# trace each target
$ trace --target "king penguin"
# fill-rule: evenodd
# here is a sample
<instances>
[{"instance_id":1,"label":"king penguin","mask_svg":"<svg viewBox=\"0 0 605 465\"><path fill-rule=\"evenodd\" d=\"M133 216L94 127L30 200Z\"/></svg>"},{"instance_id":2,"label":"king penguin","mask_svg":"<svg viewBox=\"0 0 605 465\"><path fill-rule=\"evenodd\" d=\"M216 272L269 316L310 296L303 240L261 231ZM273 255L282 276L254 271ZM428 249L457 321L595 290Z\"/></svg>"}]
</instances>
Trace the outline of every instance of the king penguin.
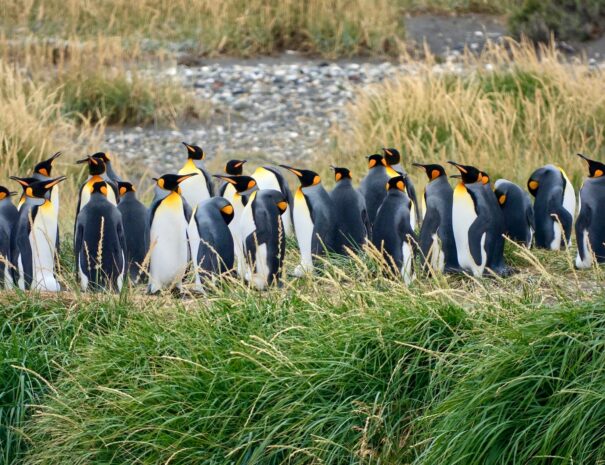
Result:
<instances>
[{"instance_id":1,"label":"king penguin","mask_svg":"<svg viewBox=\"0 0 605 465\"><path fill-rule=\"evenodd\" d=\"M412 229L415 229L418 224L420 223L422 215L421 206L418 204L416 192L414 185L401 163L401 156L398 150L394 148L383 148L383 153L387 168L387 172L391 178L400 175L404 178L406 192L412 204L411 217L410 215Z\"/></svg>"},{"instance_id":2,"label":"king penguin","mask_svg":"<svg viewBox=\"0 0 605 465\"><path fill-rule=\"evenodd\" d=\"M360 181L359 191L365 199L366 209L371 229L378 209L386 196L387 192L385 188L387 182L390 177L387 173L387 168L386 163L382 155L378 154L374 154L367 157L369 170L366 176Z\"/></svg>"},{"instance_id":3,"label":"king penguin","mask_svg":"<svg viewBox=\"0 0 605 465\"><path fill-rule=\"evenodd\" d=\"M240 176L216 175L215 176L228 184L234 191L230 203L233 209L233 218L229 224L229 229L233 238L235 259L239 276L243 277L244 271L245 259L243 249L243 238L240 233L240 221L245 207L252 193L258 190L258 186L256 180L249 176L238 175Z\"/></svg>"},{"instance_id":4,"label":"king penguin","mask_svg":"<svg viewBox=\"0 0 605 465\"><path fill-rule=\"evenodd\" d=\"M352 177L349 169L342 167L332 167L334 171L336 184L334 188L330 193L334 208L336 228L335 244L334 245L336 252L344 254L347 247L355 250L359 250L365 242L368 236L369 222L364 197L352 186Z\"/></svg>"},{"instance_id":5,"label":"king penguin","mask_svg":"<svg viewBox=\"0 0 605 465\"><path fill-rule=\"evenodd\" d=\"M290 235L294 234L292 209L294 199L287 180L279 170L270 166L261 166L256 169L252 175L252 176L257 182L259 190L271 189L281 191L288 203L287 211L281 217L286 235Z\"/></svg>"},{"instance_id":6,"label":"king penguin","mask_svg":"<svg viewBox=\"0 0 605 465\"><path fill-rule=\"evenodd\" d=\"M11 289L13 286L12 268L10 256L11 244L11 235L17 223L19 214L17 209L12 202L11 197L17 194L15 192L11 192L5 186L0 186L0 288Z\"/></svg>"},{"instance_id":7,"label":"king penguin","mask_svg":"<svg viewBox=\"0 0 605 465\"><path fill-rule=\"evenodd\" d=\"M51 156L51 157L36 164L34 168L34 172L31 177L39 181L47 181L52 179L52 174L53 164L56 159L61 155L61 152L57 152ZM51 192L51 201L56 210L59 211L59 186L55 186Z\"/></svg>"},{"instance_id":8,"label":"king penguin","mask_svg":"<svg viewBox=\"0 0 605 465\"><path fill-rule=\"evenodd\" d=\"M582 154L577 155L588 163L589 176L584 182L580 190L580 209L575 228L578 252L575 262L577 268L588 268L592 266L594 257L598 263L605 263L605 216L602 210L605 206L605 164L588 158Z\"/></svg>"},{"instance_id":9,"label":"king penguin","mask_svg":"<svg viewBox=\"0 0 605 465\"><path fill-rule=\"evenodd\" d=\"M76 219L75 236L75 254L79 278L82 291L85 292L90 289L96 291L121 291L127 266L125 256L126 244L121 213L115 205L107 200L109 190L105 181L98 181L93 184L89 201L79 212Z\"/></svg>"},{"instance_id":10,"label":"king penguin","mask_svg":"<svg viewBox=\"0 0 605 465\"><path fill-rule=\"evenodd\" d=\"M407 195L403 176L397 176L389 179L385 187L387 194L376 215L372 238L372 243L383 255L389 267L397 274L401 275L405 283L409 284L414 278L414 252L416 241L415 233L411 228L410 218L411 212L411 201Z\"/></svg>"},{"instance_id":11,"label":"king penguin","mask_svg":"<svg viewBox=\"0 0 605 465\"><path fill-rule=\"evenodd\" d=\"M39 181L39 179L31 177L23 178L18 177L14 176L10 176L9 179L13 180L20 184L22 188L22 193L17 204L17 210L19 211L25 202L27 198L26 192L28 187L32 184Z\"/></svg>"},{"instance_id":12,"label":"king penguin","mask_svg":"<svg viewBox=\"0 0 605 465\"><path fill-rule=\"evenodd\" d=\"M179 184L199 173L192 173L184 175L167 174L154 179L158 187L163 190L168 191L168 195L155 201L151 206L150 223L150 252L149 275L149 293L156 293L165 288L173 288L182 289L182 281L187 269L190 252L188 233L192 212L191 208L181 195Z\"/></svg>"},{"instance_id":13,"label":"king penguin","mask_svg":"<svg viewBox=\"0 0 605 465\"><path fill-rule=\"evenodd\" d=\"M221 196L201 201L196 211L195 218L200 240L196 260L198 273L200 274L200 284L213 277L231 272L234 265L234 243L229 227L234 217L234 209L230 202Z\"/></svg>"},{"instance_id":14,"label":"king penguin","mask_svg":"<svg viewBox=\"0 0 605 465\"><path fill-rule=\"evenodd\" d=\"M15 266L13 271L14 281L20 289L25 290L29 289L52 292L60 292L60 286L55 275L55 263L58 223L58 212L54 207L50 199L52 188L67 178L62 176L48 181L36 181L26 188L26 199L20 210L17 225L13 232L11 259Z\"/></svg>"},{"instance_id":15,"label":"king penguin","mask_svg":"<svg viewBox=\"0 0 605 465\"><path fill-rule=\"evenodd\" d=\"M146 275L147 255L149 251L150 237L149 211L146 206L137 199L135 188L130 182L119 181L118 185L118 189L120 200L117 207L121 214L126 247L125 251L128 275L131 282L135 283L146 280Z\"/></svg>"},{"instance_id":16,"label":"king penguin","mask_svg":"<svg viewBox=\"0 0 605 465\"><path fill-rule=\"evenodd\" d=\"M121 177L115 172L110 154L105 152L98 152L91 155L94 158L103 160L104 164L105 164L107 176L112 183L116 184L122 181Z\"/></svg>"},{"instance_id":17,"label":"king penguin","mask_svg":"<svg viewBox=\"0 0 605 465\"><path fill-rule=\"evenodd\" d=\"M501 232L497 229L492 207L487 200L485 188L480 171L474 167L448 161L460 171L461 180L454 191L452 211L452 221L459 265L462 269L471 273L476 277L481 277L487 266L489 260L493 263L499 263L500 259L495 255L494 251L500 252L499 241L503 241Z\"/></svg>"},{"instance_id":18,"label":"king penguin","mask_svg":"<svg viewBox=\"0 0 605 465\"><path fill-rule=\"evenodd\" d=\"M106 165L102 158L90 156L75 162L79 164L87 163L89 172L89 176L86 182L80 188L79 196L76 214L84 207L89 200L93 185L98 182L102 181L106 182L109 188L108 189L107 200L117 206L118 195L117 190L117 185L112 181L111 181L106 172Z\"/></svg>"},{"instance_id":19,"label":"king penguin","mask_svg":"<svg viewBox=\"0 0 605 465\"><path fill-rule=\"evenodd\" d=\"M282 220L288 209L287 199L280 190L265 189L253 193L243 213L240 225L246 259L246 266L245 279L257 288L261 290L274 283L278 283L283 265L286 243L285 230Z\"/></svg>"},{"instance_id":20,"label":"king penguin","mask_svg":"<svg viewBox=\"0 0 605 465\"><path fill-rule=\"evenodd\" d=\"M231 160L226 163L224 171L224 174L230 176L239 176L243 174L243 166L248 160L236 160ZM225 198L231 202L234 194L235 190L231 184L223 180L219 186L219 195Z\"/></svg>"},{"instance_id":21,"label":"king penguin","mask_svg":"<svg viewBox=\"0 0 605 465\"><path fill-rule=\"evenodd\" d=\"M294 274L299 277L313 270L313 255L320 255L326 251L334 251L335 215L332 200L322 185L320 175L310 170L302 170L283 165L279 166L290 171L298 177L300 185L296 192L294 199L293 212L295 232L301 255L301 263L296 267Z\"/></svg>"},{"instance_id":22,"label":"king penguin","mask_svg":"<svg viewBox=\"0 0 605 465\"><path fill-rule=\"evenodd\" d=\"M424 196L425 216L420 231L419 244L424 259L431 269L438 272L454 272L459 270L457 254L452 222L453 189L448 181L447 175L443 166L436 164L421 164L415 163L413 165L424 169L428 177L429 181L425 188Z\"/></svg>"},{"instance_id":23,"label":"king penguin","mask_svg":"<svg viewBox=\"0 0 605 465\"><path fill-rule=\"evenodd\" d=\"M520 187L510 181L503 179L498 179L495 183L495 196L504 216L504 227L506 236L512 240L529 248L531 247L534 231L534 213L533 208L529 194Z\"/></svg>"},{"instance_id":24,"label":"king penguin","mask_svg":"<svg viewBox=\"0 0 605 465\"><path fill-rule=\"evenodd\" d=\"M576 205L576 200L574 188L563 170L553 165L547 165L533 172L528 181L528 189L535 198L534 205L535 240L536 247L554 250L560 250L561 246L571 245L571 235Z\"/></svg>"},{"instance_id":25,"label":"king penguin","mask_svg":"<svg viewBox=\"0 0 605 465\"><path fill-rule=\"evenodd\" d=\"M180 175L195 173L200 175L185 180L180 187L183 197L194 210L198 203L213 196L213 186L211 177L204 167L205 154L201 147L188 144L183 141L183 145L187 148L188 159L178 173Z\"/></svg>"}]
</instances>

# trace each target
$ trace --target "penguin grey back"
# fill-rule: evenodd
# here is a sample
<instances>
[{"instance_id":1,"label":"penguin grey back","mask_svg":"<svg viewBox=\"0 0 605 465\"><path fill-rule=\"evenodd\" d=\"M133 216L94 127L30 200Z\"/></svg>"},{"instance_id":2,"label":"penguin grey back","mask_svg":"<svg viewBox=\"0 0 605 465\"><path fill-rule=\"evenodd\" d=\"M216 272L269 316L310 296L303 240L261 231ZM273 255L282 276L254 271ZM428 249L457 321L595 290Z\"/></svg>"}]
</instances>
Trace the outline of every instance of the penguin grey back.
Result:
<instances>
[{"instance_id":1,"label":"penguin grey back","mask_svg":"<svg viewBox=\"0 0 605 465\"><path fill-rule=\"evenodd\" d=\"M200 202L195 213L195 218L200 238L200 244L198 250L197 261L202 280L212 275L224 274L232 270L234 265L234 241L228 226L233 218L233 208L230 202L222 197L216 197Z\"/></svg>"},{"instance_id":2,"label":"penguin grey back","mask_svg":"<svg viewBox=\"0 0 605 465\"><path fill-rule=\"evenodd\" d=\"M387 172L384 160L381 155L370 155L368 159L369 173L361 180L359 188L359 192L364 196L369 223L372 226L378 210L387 194L386 185L390 177Z\"/></svg>"},{"instance_id":3,"label":"penguin grey back","mask_svg":"<svg viewBox=\"0 0 605 465\"><path fill-rule=\"evenodd\" d=\"M337 170L346 170L343 168L336 168L337 184L330 193L331 198L334 210L334 219L336 230L334 247L336 252L340 253L344 253L346 247L357 249L363 245L368 235L369 223L364 197L353 187L350 175L343 174Z\"/></svg>"},{"instance_id":4,"label":"penguin grey back","mask_svg":"<svg viewBox=\"0 0 605 465\"><path fill-rule=\"evenodd\" d=\"M495 184L495 195L504 217L504 224L505 234L512 240L524 245L529 248L531 246L534 226L534 213L533 208L529 194L519 186L505 179L498 179Z\"/></svg>"},{"instance_id":5,"label":"penguin grey back","mask_svg":"<svg viewBox=\"0 0 605 465\"><path fill-rule=\"evenodd\" d=\"M117 207L122 216L122 221L124 232L126 248L125 252L129 278L134 282L143 282L146 278L146 274L144 268L145 260L149 251L150 241L150 221L148 208L138 200L134 191L128 189L122 181L119 185L120 201Z\"/></svg>"}]
</instances>

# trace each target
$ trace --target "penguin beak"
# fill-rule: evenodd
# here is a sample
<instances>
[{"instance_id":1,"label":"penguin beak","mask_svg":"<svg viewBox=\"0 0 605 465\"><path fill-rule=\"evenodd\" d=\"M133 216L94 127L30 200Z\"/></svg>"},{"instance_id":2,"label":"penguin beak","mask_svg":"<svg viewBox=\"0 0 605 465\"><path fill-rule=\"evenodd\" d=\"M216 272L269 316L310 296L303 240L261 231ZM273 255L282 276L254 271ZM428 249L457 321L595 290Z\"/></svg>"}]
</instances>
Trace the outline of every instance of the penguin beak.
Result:
<instances>
[{"instance_id":1,"label":"penguin beak","mask_svg":"<svg viewBox=\"0 0 605 465\"><path fill-rule=\"evenodd\" d=\"M194 147L185 142L182 142L182 144L186 147L189 152L194 153L195 153L195 149L193 148Z\"/></svg>"},{"instance_id":2,"label":"penguin beak","mask_svg":"<svg viewBox=\"0 0 605 465\"><path fill-rule=\"evenodd\" d=\"M21 185L25 187L29 186L29 183L23 179L15 176L11 176L8 178L17 182Z\"/></svg>"},{"instance_id":3,"label":"penguin beak","mask_svg":"<svg viewBox=\"0 0 605 465\"><path fill-rule=\"evenodd\" d=\"M593 160L588 159L586 156L581 153L577 153L577 156L584 160L588 163L589 163Z\"/></svg>"},{"instance_id":4,"label":"penguin beak","mask_svg":"<svg viewBox=\"0 0 605 465\"><path fill-rule=\"evenodd\" d=\"M68 178L65 177L67 176L61 176L57 178L56 178L53 180L52 180L44 186L46 189L50 189L53 187Z\"/></svg>"},{"instance_id":5,"label":"penguin beak","mask_svg":"<svg viewBox=\"0 0 605 465\"><path fill-rule=\"evenodd\" d=\"M53 161L60 156L61 156L62 152L58 151L50 157L48 161L52 164Z\"/></svg>"},{"instance_id":6,"label":"penguin beak","mask_svg":"<svg viewBox=\"0 0 605 465\"><path fill-rule=\"evenodd\" d=\"M17 192L15 191L11 191L7 194L10 196L14 196L17 195Z\"/></svg>"},{"instance_id":7,"label":"penguin beak","mask_svg":"<svg viewBox=\"0 0 605 465\"><path fill-rule=\"evenodd\" d=\"M381 150L387 155L391 156L392 154L392 152L388 149L383 147Z\"/></svg>"},{"instance_id":8,"label":"penguin beak","mask_svg":"<svg viewBox=\"0 0 605 465\"><path fill-rule=\"evenodd\" d=\"M247 163L247 160L243 160L235 164L235 167L239 168L240 167L246 163Z\"/></svg>"},{"instance_id":9,"label":"penguin beak","mask_svg":"<svg viewBox=\"0 0 605 465\"><path fill-rule=\"evenodd\" d=\"M158 178L153 177L152 180L156 182L158 181Z\"/></svg>"},{"instance_id":10,"label":"penguin beak","mask_svg":"<svg viewBox=\"0 0 605 465\"><path fill-rule=\"evenodd\" d=\"M461 173L467 173L467 170L461 165L455 162L450 160L450 161L446 162L452 165L458 169Z\"/></svg>"},{"instance_id":11,"label":"penguin beak","mask_svg":"<svg viewBox=\"0 0 605 465\"><path fill-rule=\"evenodd\" d=\"M421 168L426 168L426 165L418 163L412 163L412 167L413 166Z\"/></svg>"},{"instance_id":12,"label":"penguin beak","mask_svg":"<svg viewBox=\"0 0 605 465\"><path fill-rule=\"evenodd\" d=\"M76 165L77 164L91 163L97 166L98 162L94 157L88 156L86 158L79 160L76 161Z\"/></svg>"},{"instance_id":13,"label":"penguin beak","mask_svg":"<svg viewBox=\"0 0 605 465\"><path fill-rule=\"evenodd\" d=\"M281 167L293 173L294 174L298 177L302 177L302 173L299 171L291 167L284 165L278 165Z\"/></svg>"},{"instance_id":14,"label":"penguin beak","mask_svg":"<svg viewBox=\"0 0 605 465\"><path fill-rule=\"evenodd\" d=\"M221 175L211 175L214 177L225 181L229 183L234 185L237 184L236 181L235 181L229 177L228 177Z\"/></svg>"},{"instance_id":15,"label":"penguin beak","mask_svg":"<svg viewBox=\"0 0 605 465\"><path fill-rule=\"evenodd\" d=\"M462 176L460 174L456 174L454 175L450 175L450 178L461 179Z\"/></svg>"},{"instance_id":16,"label":"penguin beak","mask_svg":"<svg viewBox=\"0 0 605 465\"><path fill-rule=\"evenodd\" d=\"M177 179L177 183L179 184L185 180L193 176L197 176L199 174L197 173L191 173L182 176Z\"/></svg>"}]
</instances>

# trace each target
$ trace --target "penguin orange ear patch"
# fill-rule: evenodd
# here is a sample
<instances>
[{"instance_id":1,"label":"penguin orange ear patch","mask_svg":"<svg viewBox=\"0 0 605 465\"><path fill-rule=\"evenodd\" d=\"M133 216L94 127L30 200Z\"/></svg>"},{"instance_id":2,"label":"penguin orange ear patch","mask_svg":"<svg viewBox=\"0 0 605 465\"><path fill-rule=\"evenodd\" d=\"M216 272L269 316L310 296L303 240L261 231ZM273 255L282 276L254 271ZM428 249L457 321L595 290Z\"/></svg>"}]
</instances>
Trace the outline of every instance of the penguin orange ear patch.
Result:
<instances>
[{"instance_id":1,"label":"penguin orange ear patch","mask_svg":"<svg viewBox=\"0 0 605 465\"><path fill-rule=\"evenodd\" d=\"M100 190L103 195L107 196L107 187L105 186L101 186Z\"/></svg>"},{"instance_id":2,"label":"penguin orange ear patch","mask_svg":"<svg viewBox=\"0 0 605 465\"><path fill-rule=\"evenodd\" d=\"M538 181L532 180L530 180L528 184L528 185L531 190L535 190L537 189L539 185Z\"/></svg>"},{"instance_id":3,"label":"penguin orange ear patch","mask_svg":"<svg viewBox=\"0 0 605 465\"><path fill-rule=\"evenodd\" d=\"M506 201L506 196L507 195L503 194L499 196L498 201L500 205L504 205Z\"/></svg>"},{"instance_id":4,"label":"penguin orange ear patch","mask_svg":"<svg viewBox=\"0 0 605 465\"><path fill-rule=\"evenodd\" d=\"M603 170L599 169L597 169L594 173L594 177L602 177L604 174Z\"/></svg>"},{"instance_id":5,"label":"penguin orange ear patch","mask_svg":"<svg viewBox=\"0 0 605 465\"><path fill-rule=\"evenodd\" d=\"M404 182L402 181L398 181L397 184L397 189L401 191L404 191L405 187Z\"/></svg>"},{"instance_id":6,"label":"penguin orange ear patch","mask_svg":"<svg viewBox=\"0 0 605 465\"><path fill-rule=\"evenodd\" d=\"M369 168L374 168L372 167L376 166L376 160L372 159L370 159L368 164Z\"/></svg>"},{"instance_id":7,"label":"penguin orange ear patch","mask_svg":"<svg viewBox=\"0 0 605 465\"><path fill-rule=\"evenodd\" d=\"M33 189L31 187L27 187L27 189L25 191L26 196L31 197L33 197Z\"/></svg>"},{"instance_id":8,"label":"penguin orange ear patch","mask_svg":"<svg viewBox=\"0 0 605 465\"><path fill-rule=\"evenodd\" d=\"M38 170L40 174L45 175L43 176L48 176L48 170L45 168L43 167Z\"/></svg>"},{"instance_id":9,"label":"penguin orange ear patch","mask_svg":"<svg viewBox=\"0 0 605 465\"><path fill-rule=\"evenodd\" d=\"M234 210L232 205L228 204L229 205L225 205L222 209L221 207L221 212L222 212L229 215L233 214L233 212Z\"/></svg>"},{"instance_id":10,"label":"penguin orange ear patch","mask_svg":"<svg viewBox=\"0 0 605 465\"><path fill-rule=\"evenodd\" d=\"M316 185L320 183L321 181L320 176L316 175L313 180L313 185Z\"/></svg>"},{"instance_id":11,"label":"penguin orange ear patch","mask_svg":"<svg viewBox=\"0 0 605 465\"><path fill-rule=\"evenodd\" d=\"M250 189L251 189L256 186L256 182L254 180L250 180L247 186L248 191Z\"/></svg>"},{"instance_id":12,"label":"penguin orange ear patch","mask_svg":"<svg viewBox=\"0 0 605 465\"><path fill-rule=\"evenodd\" d=\"M120 187L119 192L120 195L125 195L125 194L127 191L126 187Z\"/></svg>"},{"instance_id":13,"label":"penguin orange ear patch","mask_svg":"<svg viewBox=\"0 0 605 465\"><path fill-rule=\"evenodd\" d=\"M342 174L337 172L335 175L335 180L338 181L342 179Z\"/></svg>"},{"instance_id":14,"label":"penguin orange ear patch","mask_svg":"<svg viewBox=\"0 0 605 465\"><path fill-rule=\"evenodd\" d=\"M288 203L285 201L281 201L277 203L278 210L279 209L282 213L283 211L284 213L288 206Z\"/></svg>"},{"instance_id":15,"label":"penguin orange ear patch","mask_svg":"<svg viewBox=\"0 0 605 465\"><path fill-rule=\"evenodd\" d=\"M432 170L431 173L431 179L433 180L438 178L441 174L439 170Z\"/></svg>"},{"instance_id":16,"label":"penguin orange ear patch","mask_svg":"<svg viewBox=\"0 0 605 465\"><path fill-rule=\"evenodd\" d=\"M157 180L157 185L161 188L163 189L164 187L164 179L161 178Z\"/></svg>"}]
</instances>

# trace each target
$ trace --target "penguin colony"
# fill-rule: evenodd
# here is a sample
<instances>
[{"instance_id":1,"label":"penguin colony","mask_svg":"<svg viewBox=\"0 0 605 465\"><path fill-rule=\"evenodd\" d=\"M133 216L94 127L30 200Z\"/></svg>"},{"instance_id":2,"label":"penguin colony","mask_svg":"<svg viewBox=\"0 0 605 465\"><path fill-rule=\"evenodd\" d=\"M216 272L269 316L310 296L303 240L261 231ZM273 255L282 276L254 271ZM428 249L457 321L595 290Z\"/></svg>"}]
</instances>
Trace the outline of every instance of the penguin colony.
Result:
<instances>
[{"instance_id":1,"label":"penguin colony","mask_svg":"<svg viewBox=\"0 0 605 465\"><path fill-rule=\"evenodd\" d=\"M180 171L155 178L155 195L149 209L137 199L135 185L120 178L113 169L110 155L99 152L76 162L88 165L88 178L80 188L74 230L74 247L77 277L83 291L119 291L125 282L146 283L150 294L166 290L181 291L185 274L193 272L197 291L221 275L235 274L259 289L278 282L283 268L287 235L295 235L302 259L293 272L298 277L312 272L319 256L327 253L348 254L370 243L381 253L389 270L408 284L421 272L467 273L478 278L488 272L505 277L514 271L504 263L505 236L525 247L535 246L556 251L569 246L574 225L578 251L575 264L579 269L605 262L605 218L599 211L605 200L605 164L578 154L588 165L588 176L580 190L578 215L576 219L576 194L564 170L550 164L534 171L526 184L531 195L510 181L499 179L492 185L489 175L476 167L448 161L456 171L457 185L452 189L444 165L414 163L429 179L419 205L413 182L402 166L400 153L392 147L367 157L368 171L356 189L349 168L332 166L336 183L331 192L326 191L317 172L285 165L260 167L250 175L244 175L245 160L231 160L226 164L224 173L211 175L204 169L205 152L198 146L184 143L188 158ZM53 163L61 154L57 153L36 165L30 177L10 177L23 188L16 207L10 198L17 194L0 185L0 282L3 287L55 292L61 289L56 274L59 240L59 186L66 176L52 177ZM283 172L293 173L300 183L293 196ZM215 193L214 178L220 182Z\"/></svg>"}]
</instances>

